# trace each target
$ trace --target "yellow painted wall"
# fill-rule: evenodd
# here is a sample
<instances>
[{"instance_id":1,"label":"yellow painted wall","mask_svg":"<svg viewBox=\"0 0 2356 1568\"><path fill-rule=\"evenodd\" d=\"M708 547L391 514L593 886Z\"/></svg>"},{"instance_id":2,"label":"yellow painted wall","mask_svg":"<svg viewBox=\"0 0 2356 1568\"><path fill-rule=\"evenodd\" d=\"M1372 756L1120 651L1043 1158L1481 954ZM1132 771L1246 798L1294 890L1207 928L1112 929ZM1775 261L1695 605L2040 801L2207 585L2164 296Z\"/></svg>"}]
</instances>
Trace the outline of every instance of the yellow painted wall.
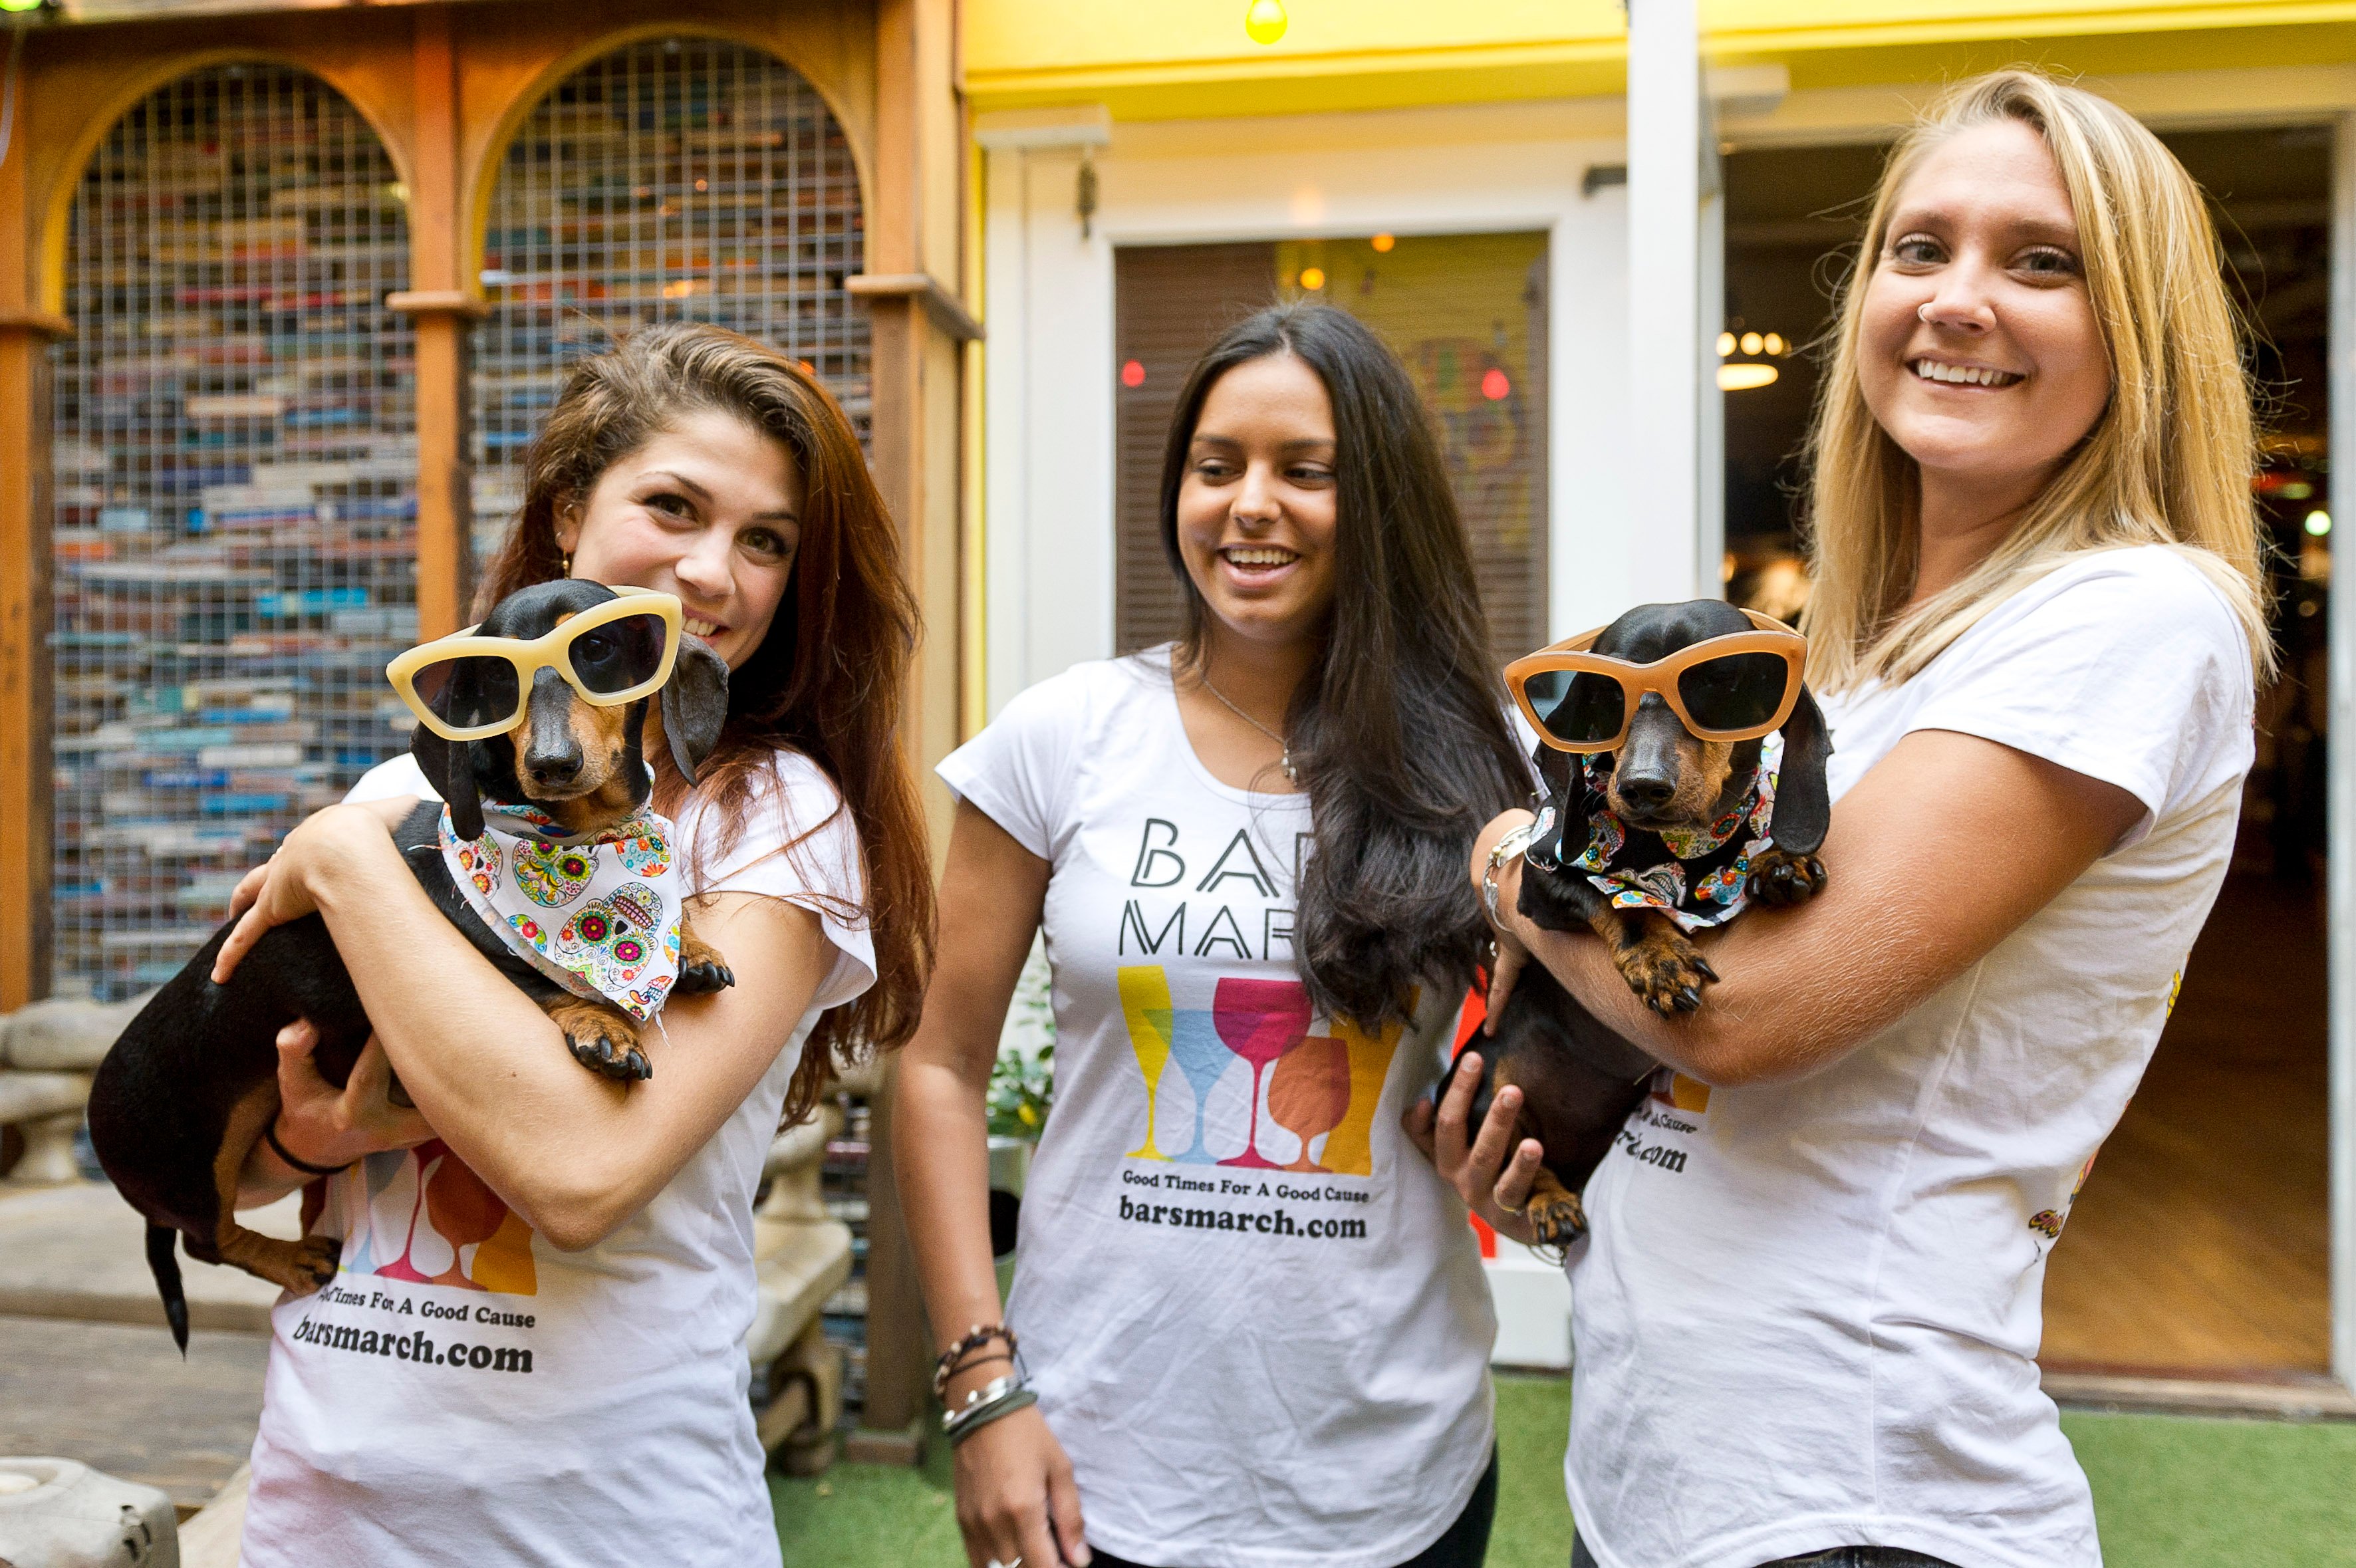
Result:
<instances>
[{"instance_id":1,"label":"yellow painted wall","mask_svg":"<svg viewBox=\"0 0 2356 1568\"><path fill-rule=\"evenodd\" d=\"M968 90L978 111L1100 101L1122 119L1304 112L1617 93L1623 87L1625 22L1618 0L1285 0L1290 28L1274 46L1255 45L1244 33L1245 0L964 0L964 61ZM2105 72L2356 60L2356 0L1700 0L1706 50L1715 60L1785 62L1797 88L1909 80L2025 57L2072 70Z\"/></svg>"}]
</instances>

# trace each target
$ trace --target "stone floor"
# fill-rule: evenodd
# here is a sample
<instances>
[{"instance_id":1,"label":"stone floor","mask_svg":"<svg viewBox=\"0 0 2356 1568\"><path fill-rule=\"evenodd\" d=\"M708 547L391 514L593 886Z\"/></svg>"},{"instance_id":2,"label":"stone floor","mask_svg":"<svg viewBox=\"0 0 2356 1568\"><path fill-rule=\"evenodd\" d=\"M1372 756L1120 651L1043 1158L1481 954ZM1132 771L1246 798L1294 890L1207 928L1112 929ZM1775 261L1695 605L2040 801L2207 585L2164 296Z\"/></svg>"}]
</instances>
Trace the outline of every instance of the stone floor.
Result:
<instances>
[{"instance_id":1,"label":"stone floor","mask_svg":"<svg viewBox=\"0 0 2356 1568\"><path fill-rule=\"evenodd\" d=\"M260 1411L268 1338L262 1334L198 1329L184 1362L164 1327L0 1316L0 1454L73 1458L112 1475L163 1487L184 1511L208 1502L248 1457Z\"/></svg>"}]
</instances>

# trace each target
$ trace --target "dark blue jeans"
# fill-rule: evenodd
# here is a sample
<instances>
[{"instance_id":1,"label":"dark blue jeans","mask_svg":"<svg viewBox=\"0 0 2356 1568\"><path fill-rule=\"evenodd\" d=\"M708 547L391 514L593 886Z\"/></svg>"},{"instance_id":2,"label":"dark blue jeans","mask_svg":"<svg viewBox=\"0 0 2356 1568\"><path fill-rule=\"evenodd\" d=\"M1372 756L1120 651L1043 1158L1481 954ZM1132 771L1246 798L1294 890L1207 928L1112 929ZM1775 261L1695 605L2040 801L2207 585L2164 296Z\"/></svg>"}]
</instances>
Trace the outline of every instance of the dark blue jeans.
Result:
<instances>
[{"instance_id":1,"label":"dark blue jeans","mask_svg":"<svg viewBox=\"0 0 2356 1568\"><path fill-rule=\"evenodd\" d=\"M1845 1546L1813 1554L1778 1560L1759 1568L1953 1568L1953 1564L1907 1549L1875 1546ZM1582 1542L1575 1542L1571 1559L1572 1568L1599 1568Z\"/></svg>"},{"instance_id":2,"label":"dark blue jeans","mask_svg":"<svg viewBox=\"0 0 2356 1568\"><path fill-rule=\"evenodd\" d=\"M1465 1508L1440 1538L1398 1568L1482 1568L1494 1520L1498 1487L1498 1460L1494 1449L1488 1467ZM1106 1552L1091 1548L1092 1563L1099 1568L1143 1568Z\"/></svg>"}]
</instances>

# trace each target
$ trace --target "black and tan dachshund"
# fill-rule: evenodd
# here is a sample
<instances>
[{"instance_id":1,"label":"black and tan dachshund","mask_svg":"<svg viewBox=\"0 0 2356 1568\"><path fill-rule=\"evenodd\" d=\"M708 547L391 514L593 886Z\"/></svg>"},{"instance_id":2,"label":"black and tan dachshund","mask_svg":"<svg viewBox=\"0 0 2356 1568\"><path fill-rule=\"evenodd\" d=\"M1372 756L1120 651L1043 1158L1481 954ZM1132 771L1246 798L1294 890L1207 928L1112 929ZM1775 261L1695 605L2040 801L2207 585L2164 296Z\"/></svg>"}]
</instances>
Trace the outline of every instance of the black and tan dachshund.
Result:
<instances>
[{"instance_id":1,"label":"black and tan dachshund","mask_svg":"<svg viewBox=\"0 0 2356 1568\"><path fill-rule=\"evenodd\" d=\"M323 920L316 914L268 930L224 985L209 977L230 926L223 926L131 1023L96 1071L87 1109L91 1143L110 1179L148 1222L146 1251L176 1341L186 1351L188 1318L173 1243L177 1231L194 1259L228 1262L297 1294L316 1289L334 1275L339 1249L332 1238L272 1239L239 1225L233 1207L240 1170L279 1110L275 1036L285 1024L305 1017L317 1028L316 1067L330 1084L343 1085L371 1030L359 996ZM641 747L647 699L608 708L585 703L552 669L538 671L516 728L487 738L454 744L418 725L410 748L447 804L460 839L481 835L483 800L537 806L575 834L620 825L644 806L650 786ZM611 1004L584 1001L523 961L473 912L452 880L438 844L439 805L424 802L402 823L393 838L426 894L485 957L563 1028L573 1054L594 1072L625 1079L649 1072L629 1015ZM680 773L691 781L717 743L727 705L727 666L700 640L682 636L672 674L660 692L662 736ZM598 584L568 580L529 586L498 603L478 630L488 637L535 638L615 595ZM693 936L683 918L677 993L710 993L734 983L721 955ZM462 727L481 698L459 676L435 702L435 712Z\"/></svg>"},{"instance_id":2,"label":"black and tan dachshund","mask_svg":"<svg viewBox=\"0 0 2356 1568\"><path fill-rule=\"evenodd\" d=\"M1472 1124L1484 1118L1496 1088L1516 1085L1524 1095L1515 1138L1537 1137L1546 1155L1527 1211L1541 1245L1565 1246L1587 1228L1579 1195L1659 1064L1595 1018L1538 962L1525 966L1492 1037L1477 1042L1484 1065ZM1648 866L1676 859L1663 833L1691 845L1745 803L1762 763L1762 737L1723 743L1697 738L1658 693L1646 693L1628 719L1619 749L1601 756L1592 780L1576 757L1541 743L1535 756L1547 789L1541 822L1556 828L1566 857L1588 844L1592 817L1609 811L1621 843L1610 865ZM1579 869L1548 869L1534 859L1523 866L1516 908L1534 924L1549 930L1591 929L1602 937L1622 977L1649 1007L1669 1017L1696 1010L1715 973L1691 938L1658 908L1618 907ZM1813 697L1803 686L1780 730L1783 742L1770 824L1772 846L1742 859L1748 897L1769 906L1797 905L1825 886L1826 872L1817 856L1829 825L1828 734ZM1719 600L1638 607L1615 620L1594 643L1592 652L1639 665L1658 661L1706 639L1752 629L1743 613ZM1740 832L1702 860L1730 860L1742 850Z\"/></svg>"}]
</instances>

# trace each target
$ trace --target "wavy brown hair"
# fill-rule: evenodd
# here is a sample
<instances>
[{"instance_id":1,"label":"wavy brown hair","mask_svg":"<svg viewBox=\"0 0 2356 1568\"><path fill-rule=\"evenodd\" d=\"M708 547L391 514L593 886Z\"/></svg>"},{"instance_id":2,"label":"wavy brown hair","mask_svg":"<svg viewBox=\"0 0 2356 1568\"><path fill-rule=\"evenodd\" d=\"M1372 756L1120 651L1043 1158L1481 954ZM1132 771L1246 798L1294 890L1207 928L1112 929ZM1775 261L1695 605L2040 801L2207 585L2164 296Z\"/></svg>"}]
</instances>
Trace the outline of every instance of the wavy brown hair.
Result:
<instances>
[{"instance_id":1,"label":"wavy brown hair","mask_svg":"<svg viewBox=\"0 0 2356 1568\"><path fill-rule=\"evenodd\" d=\"M839 1063L903 1044L915 1028L932 963L935 932L934 895L922 805L898 740L904 694L919 628L918 608L904 575L898 532L871 478L858 440L839 404L806 369L756 340L705 324L676 323L641 328L607 351L576 361L527 457L524 503L477 593L477 614L519 588L567 575L557 527L610 467L689 413L725 411L787 445L805 487L798 550L787 594L762 644L730 678L728 720L693 789L721 818L723 848L743 833L773 753L789 747L809 757L833 779L856 828L878 977L867 993L823 1015L792 1078L785 1108L788 1122L812 1110ZM665 748L655 748L655 802L674 812L690 791Z\"/></svg>"}]
</instances>

